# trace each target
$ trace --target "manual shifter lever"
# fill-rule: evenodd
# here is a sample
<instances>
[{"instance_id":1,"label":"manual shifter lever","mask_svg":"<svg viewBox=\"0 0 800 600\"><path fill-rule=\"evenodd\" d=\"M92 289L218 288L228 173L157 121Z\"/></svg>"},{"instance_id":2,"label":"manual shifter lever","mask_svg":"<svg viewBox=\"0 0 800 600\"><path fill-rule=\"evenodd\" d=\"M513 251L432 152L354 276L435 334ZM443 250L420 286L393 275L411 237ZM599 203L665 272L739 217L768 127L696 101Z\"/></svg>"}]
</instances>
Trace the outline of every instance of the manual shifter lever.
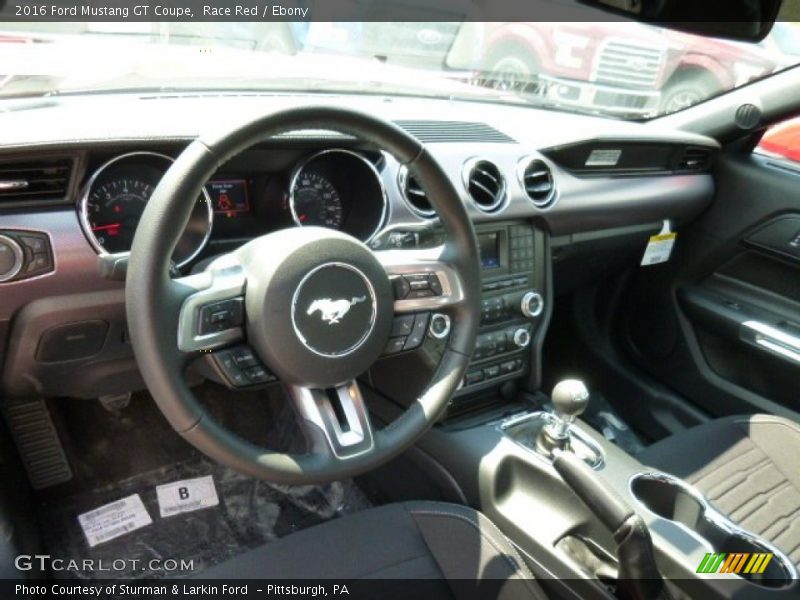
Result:
<instances>
[{"instance_id":1,"label":"manual shifter lever","mask_svg":"<svg viewBox=\"0 0 800 600\"><path fill-rule=\"evenodd\" d=\"M548 456L552 454L554 450L567 450L569 446L569 430L571 425L578 416L583 413L588 404L589 398L588 389L582 381L575 379L560 381L554 388L552 394L552 401L554 408L553 421L541 429L538 436L536 445L539 452Z\"/></svg>"}]
</instances>

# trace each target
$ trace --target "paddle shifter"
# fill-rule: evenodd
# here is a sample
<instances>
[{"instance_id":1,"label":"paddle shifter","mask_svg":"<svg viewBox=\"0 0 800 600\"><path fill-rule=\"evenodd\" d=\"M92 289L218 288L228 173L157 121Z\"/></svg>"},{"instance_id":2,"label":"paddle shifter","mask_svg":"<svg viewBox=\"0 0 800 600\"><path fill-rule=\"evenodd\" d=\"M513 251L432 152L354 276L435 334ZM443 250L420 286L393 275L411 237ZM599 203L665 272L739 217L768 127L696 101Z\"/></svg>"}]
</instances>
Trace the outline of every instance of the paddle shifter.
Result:
<instances>
[{"instance_id":1,"label":"paddle shifter","mask_svg":"<svg viewBox=\"0 0 800 600\"><path fill-rule=\"evenodd\" d=\"M554 450L570 451L570 428L575 419L586 410L589 399L588 389L582 381L575 379L560 381L553 389L551 400L554 408L553 419L540 430L537 437L536 446L537 451L547 456L551 456Z\"/></svg>"}]
</instances>

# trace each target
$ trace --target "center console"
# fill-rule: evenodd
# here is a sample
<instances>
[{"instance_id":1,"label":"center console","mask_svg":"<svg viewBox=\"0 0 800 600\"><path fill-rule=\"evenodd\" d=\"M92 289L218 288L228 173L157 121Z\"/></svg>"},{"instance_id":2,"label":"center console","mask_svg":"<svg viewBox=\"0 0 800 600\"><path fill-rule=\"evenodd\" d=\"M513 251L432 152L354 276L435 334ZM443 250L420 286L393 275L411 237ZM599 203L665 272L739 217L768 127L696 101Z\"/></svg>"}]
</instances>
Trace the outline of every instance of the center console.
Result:
<instances>
[{"instance_id":1,"label":"center console","mask_svg":"<svg viewBox=\"0 0 800 600\"><path fill-rule=\"evenodd\" d=\"M747 600L766 597L796 597L800 583L794 563L770 542L732 522L717 511L699 491L678 478L647 467L576 418L588 403L588 394L581 381L567 380L557 385L552 394L553 413L529 408L462 428L457 423L435 429L418 444L423 451L434 458L456 483L466 502L484 512L522 552L541 584L555 596L595 598L707 598Z\"/></svg>"}]
</instances>

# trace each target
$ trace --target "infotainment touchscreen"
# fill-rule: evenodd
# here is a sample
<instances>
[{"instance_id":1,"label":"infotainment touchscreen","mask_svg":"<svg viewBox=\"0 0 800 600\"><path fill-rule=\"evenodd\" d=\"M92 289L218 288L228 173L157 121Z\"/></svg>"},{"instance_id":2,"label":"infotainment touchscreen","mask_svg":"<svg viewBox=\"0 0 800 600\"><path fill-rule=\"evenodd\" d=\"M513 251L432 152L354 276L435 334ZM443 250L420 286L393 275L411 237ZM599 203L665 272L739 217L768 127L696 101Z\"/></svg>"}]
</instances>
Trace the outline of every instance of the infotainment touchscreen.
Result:
<instances>
[{"instance_id":1,"label":"infotainment touchscreen","mask_svg":"<svg viewBox=\"0 0 800 600\"><path fill-rule=\"evenodd\" d=\"M482 268L487 269L496 268L500 266L499 250L498 245L498 232L482 233L478 235L479 249L481 260L481 264Z\"/></svg>"}]
</instances>

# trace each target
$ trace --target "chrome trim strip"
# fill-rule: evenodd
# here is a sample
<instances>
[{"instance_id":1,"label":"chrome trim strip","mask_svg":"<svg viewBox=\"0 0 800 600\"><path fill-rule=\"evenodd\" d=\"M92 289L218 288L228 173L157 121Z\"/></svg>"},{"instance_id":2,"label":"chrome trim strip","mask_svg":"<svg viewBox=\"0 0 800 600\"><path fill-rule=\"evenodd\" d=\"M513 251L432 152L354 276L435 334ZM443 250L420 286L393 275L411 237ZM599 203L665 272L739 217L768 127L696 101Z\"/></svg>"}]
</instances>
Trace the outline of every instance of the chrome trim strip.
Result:
<instances>
[{"instance_id":1,"label":"chrome trim strip","mask_svg":"<svg viewBox=\"0 0 800 600\"><path fill-rule=\"evenodd\" d=\"M374 440L365 405L358 383L354 380L348 383L335 388L348 428L347 432L343 430L324 390L315 390L300 386L288 385L287 389L301 417L312 423L322 431L328 443L328 447L337 459L350 459L370 452L374 446ZM347 452L348 448L355 448L355 451ZM315 448L318 452L323 449Z\"/></svg>"},{"instance_id":2,"label":"chrome trim strip","mask_svg":"<svg viewBox=\"0 0 800 600\"><path fill-rule=\"evenodd\" d=\"M167 155L150 151L135 151L119 155L109 160L95 170L87 182L80 196L77 207L80 224L89 242L98 254L110 254L107 250L99 243L91 228L88 217L88 201L93 185L99 177L106 169L120 161L139 156L157 157L174 164L175 159ZM188 257L176 265L180 268L191 262L206 246L210 238L213 226L214 214L212 203L204 182L201 192L208 208L208 227L205 235L198 248Z\"/></svg>"},{"instance_id":3,"label":"chrome trim strip","mask_svg":"<svg viewBox=\"0 0 800 600\"><path fill-rule=\"evenodd\" d=\"M555 417L550 413L543 411L534 412L518 414L500 422L497 427L501 433L513 443L529 452L548 465L552 465L552 458L544 455L524 444L507 432L511 428L524 423L538 419L543 421L542 428L555 422ZM573 424L569 428L570 438L578 441L594 454L597 459L589 466L597 471L604 463L605 459L601 446L580 428Z\"/></svg>"},{"instance_id":4,"label":"chrome trim strip","mask_svg":"<svg viewBox=\"0 0 800 600\"><path fill-rule=\"evenodd\" d=\"M25 180L4 180L0 182L0 192L9 191L14 191L26 189L29 187L29 181Z\"/></svg>"},{"instance_id":5,"label":"chrome trim strip","mask_svg":"<svg viewBox=\"0 0 800 600\"><path fill-rule=\"evenodd\" d=\"M373 163L359 153L347 149L339 148L333 148L317 152L307 157L296 165L290 178L288 202L291 216L294 223L298 226L304 226L299 220L295 208L295 189L298 177L309 164L316 159L329 154L338 153L352 156L360 160L368 167L375 177L381 191L382 201L382 207L380 219L373 231L367 238L361 241L367 245L382 228L388 219L389 213L389 208L388 195L381 175Z\"/></svg>"},{"instance_id":6,"label":"chrome trim strip","mask_svg":"<svg viewBox=\"0 0 800 600\"><path fill-rule=\"evenodd\" d=\"M761 322L753 320L747 320L741 325L744 330L742 333L742 338L772 353L777 354L797 364L800 364L800 338Z\"/></svg>"}]
</instances>

